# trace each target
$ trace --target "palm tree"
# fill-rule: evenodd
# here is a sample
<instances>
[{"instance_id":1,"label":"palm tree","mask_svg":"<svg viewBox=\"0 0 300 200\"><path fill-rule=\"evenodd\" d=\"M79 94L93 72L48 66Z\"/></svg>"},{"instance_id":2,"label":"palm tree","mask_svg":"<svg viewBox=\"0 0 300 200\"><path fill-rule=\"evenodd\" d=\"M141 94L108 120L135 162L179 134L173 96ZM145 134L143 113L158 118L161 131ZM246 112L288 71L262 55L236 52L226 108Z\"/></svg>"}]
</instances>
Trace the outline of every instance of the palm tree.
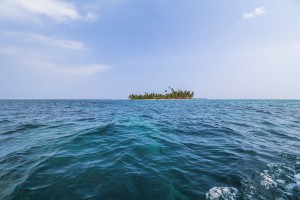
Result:
<instances>
[{"instance_id":1,"label":"palm tree","mask_svg":"<svg viewBox=\"0 0 300 200\"><path fill-rule=\"evenodd\" d=\"M165 94L150 93L146 93L146 92L142 95L138 95L132 94L127 98L135 100L138 99L190 99L193 97L194 93L194 92L179 90L175 91L174 89L169 86L170 91L169 94L167 90L165 90Z\"/></svg>"}]
</instances>

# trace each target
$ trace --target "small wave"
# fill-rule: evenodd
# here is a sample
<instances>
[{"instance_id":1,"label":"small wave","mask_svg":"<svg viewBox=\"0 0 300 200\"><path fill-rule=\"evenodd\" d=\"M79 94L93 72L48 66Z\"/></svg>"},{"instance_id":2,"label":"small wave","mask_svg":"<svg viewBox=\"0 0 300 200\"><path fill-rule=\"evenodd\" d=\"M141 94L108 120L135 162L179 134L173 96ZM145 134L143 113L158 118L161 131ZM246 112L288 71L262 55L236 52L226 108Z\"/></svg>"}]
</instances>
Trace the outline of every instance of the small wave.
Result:
<instances>
[{"instance_id":1,"label":"small wave","mask_svg":"<svg viewBox=\"0 0 300 200\"><path fill-rule=\"evenodd\" d=\"M114 127L115 124L113 123L107 123L109 124L105 124L97 127L88 128L84 130L83 129L82 135L91 135L95 134L96 135L105 133L110 130L110 129Z\"/></svg>"},{"instance_id":2,"label":"small wave","mask_svg":"<svg viewBox=\"0 0 300 200\"><path fill-rule=\"evenodd\" d=\"M252 110L258 113L260 113L268 115L272 115L273 114L269 111L263 109L253 108L252 109Z\"/></svg>"},{"instance_id":3,"label":"small wave","mask_svg":"<svg viewBox=\"0 0 300 200\"><path fill-rule=\"evenodd\" d=\"M33 129L40 128L45 126L44 124L34 123L27 123L29 124L24 124L20 125L13 130L10 130L3 133L1 134L11 134L19 132Z\"/></svg>"},{"instance_id":4,"label":"small wave","mask_svg":"<svg viewBox=\"0 0 300 200\"><path fill-rule=\"evenodd\" d=\"M82 122L89 121L87 122L96 121L96 118L92 117L87 117L89 118L81 118L74 120L78 122Z\"/></svg>"},{"instance_id":5,"label":"small wave","mask_svg":"<svg viewBox=\"0 0 300 200\"><path fill-rule=\"evenodd\" d=\"M206 200L230 200L241 199L245 200L272 199L280 200L291 199L300 199L300 157L295 155L283 154L289 161L282 163L271 163L267 165L267 169L264 170L258 175L253 174L252 179L248 180L245 179L241 181L241 188L237 189L230 187L212 187L206 195Z\"/></svg>"},{"instance_id":6,"label":"small wave","mask_svg":"<svg viewBox=\"0 0 300 200\"><path fill-rule=\"evenodd\" d=\"M39 128L45 126L45 125L37 123L30 123L26 124L23 124L17 128L20 130L24 130L29 129Z\"/></svg>"},{"instance_id":7,"label":"small wave","mask_svg":"<svg viewBox=\"0 0 300 200\"><path fill-rule=\"evenodd\" d=\"M4 123L2 124L9 123L13 122L7 119L3 119L5 120L0 120L0 124L1 124Z\"/></svg>"},{"instance_id":8,"label":"small wave","mask_svg":"<svg viewBox=\"0 0 300 200\"><path fill-rule=\"evenodd\" d=\"M243 195L244 199L248 200L257 199L271 199L269 198L276 199L299 199L300 189L300 167L299 158L292 156L288 156L289 158L293 158L292 162L288 163L272 163L267 165L267 169L263 170L258 179L248 180L242 180L243 190Z\"/></svg>"},{"instance_id":9,"label":"small wave","mask_svg":"<svg viewBox=\"0 0 300 200\"><path fill-rule=\"evenodd\" d=\"M206 200L236 200L238 196L237 197L238 191L236 188L232 187L214 187L210 189L208 193L206 193Z\"/></svg>"}]
</instances>

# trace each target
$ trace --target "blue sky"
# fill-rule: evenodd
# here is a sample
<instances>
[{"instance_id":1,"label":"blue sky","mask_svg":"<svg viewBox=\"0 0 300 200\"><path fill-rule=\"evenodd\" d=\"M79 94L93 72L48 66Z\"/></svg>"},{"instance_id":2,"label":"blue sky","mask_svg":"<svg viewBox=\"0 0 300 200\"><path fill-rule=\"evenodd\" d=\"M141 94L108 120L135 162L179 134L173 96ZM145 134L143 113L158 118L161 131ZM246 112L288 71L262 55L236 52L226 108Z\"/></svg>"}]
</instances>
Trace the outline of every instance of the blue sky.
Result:
<instances>
[{"instance_id":1,"label":"blue sky","mask_svg":"<svg viewBox=\"0 0 300 200\"><path fill-rule=\"evenodd\" d=\"M296 0L222 0L112 0L108 1L100 0L71 1L65 0L0 0L0 98L89 98L122 99L133 93L155 92L160 93L170 86L176 89L195 91L195 97L220 99L253 98L300 99L300 2Z\"/></svg>"}]
</instances>

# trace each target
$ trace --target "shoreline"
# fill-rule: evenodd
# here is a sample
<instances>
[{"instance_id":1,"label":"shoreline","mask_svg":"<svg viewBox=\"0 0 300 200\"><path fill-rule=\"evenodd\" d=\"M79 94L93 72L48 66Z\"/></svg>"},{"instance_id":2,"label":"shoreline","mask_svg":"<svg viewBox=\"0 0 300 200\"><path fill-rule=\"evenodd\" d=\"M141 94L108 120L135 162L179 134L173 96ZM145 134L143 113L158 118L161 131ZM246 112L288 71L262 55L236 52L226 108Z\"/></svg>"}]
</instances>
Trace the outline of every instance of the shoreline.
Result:
<instances>
[{"instance_id":1,"label":"shoreline","mask_svg":"<svg viewBox=\"0 0 300 200\"><path fill-rule=\"evenodd\" d=\"M131 100L197 100L195 99L128 99Z\"/></svg>"}]
</instances>

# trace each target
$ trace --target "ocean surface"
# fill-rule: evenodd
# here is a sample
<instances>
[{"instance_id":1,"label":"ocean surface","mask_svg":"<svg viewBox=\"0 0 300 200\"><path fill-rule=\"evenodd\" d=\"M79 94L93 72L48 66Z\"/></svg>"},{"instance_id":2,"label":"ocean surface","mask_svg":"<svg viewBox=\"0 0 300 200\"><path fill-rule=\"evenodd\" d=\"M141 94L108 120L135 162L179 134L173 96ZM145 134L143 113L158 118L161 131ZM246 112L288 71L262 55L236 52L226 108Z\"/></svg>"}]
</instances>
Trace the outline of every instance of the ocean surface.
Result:
<instances>
[{"instance_id":1,"label":"ocean surface","mask_svg":"<svg viewBox=\"0 0 300 200\"><path fill-rule=\"evenodd\" d=\"M161 101L97 100L0 100L0 199L29 200L65 199L142 200L163 200L216 199L275 200L300 200L300 101L294 100L174 100Z\"/></svg>"}]
</instances>

